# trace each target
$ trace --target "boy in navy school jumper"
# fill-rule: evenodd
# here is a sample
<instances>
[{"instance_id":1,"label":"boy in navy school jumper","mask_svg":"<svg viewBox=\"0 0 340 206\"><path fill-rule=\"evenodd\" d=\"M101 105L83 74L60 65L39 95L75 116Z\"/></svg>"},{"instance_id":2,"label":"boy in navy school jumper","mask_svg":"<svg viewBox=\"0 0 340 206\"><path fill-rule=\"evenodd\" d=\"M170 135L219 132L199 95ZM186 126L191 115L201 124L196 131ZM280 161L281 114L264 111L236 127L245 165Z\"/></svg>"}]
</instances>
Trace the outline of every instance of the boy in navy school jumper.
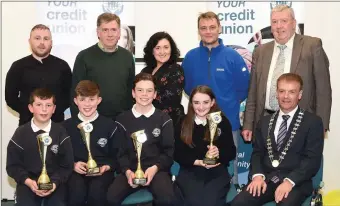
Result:
<instances>
[{"instance_id":1,"label":"boy in navy school jumper","mask_svg":"<svg viewBox=\"0 0 340 206\"><path fill-rule=\"evenodd\" d=\"M56 100L52 92L44 88L38 88L33 91L30 98L28 107L33 116L31 121L17 128L7 147L7 163L6 168L8 175L14 179L17 183L16 190L16 206L40 206L43 199L45 199L44 206L65 206L65 194L66 188L65 184L72 171L73 161L73 153L70 139L62 125L51 121L51 117L55 110L56 106L55 104ZM51 144L47 146L46 159L46 171L54 187L50 190L39 190L37 182L42 170L42 162L39 151L37 135L48 132L52 140Z\"/></svg>"},{"instance_id":2,"label":"boy in navy school jumper","mask_svg":"<svg viewBox=\"0 0 340 206\"><path fill-rule=\"evenodd\" d=\"M114 179L114 172L117 168L117 163L116 158L118 149L116 143L115 145L113 136L117 128L116 123L111 119L97 113L97 106L101 103L100 90L98 84L88 80L83 80L78 83L75 89L74 103L78 106L79 111L78 115L66 120L63 124L70 135L74 153L74 168L71 176L68 182L68 206L84 206L82 205L95 206L99 205L103 206L107 205L106 196L107 189L109 185ZM87 175L87 171L88 151L77 126L83 122L92 124L93 128L90 134L90 150L93 158L96 162L100 170L99 174L91 175Z\"/></svg>"},{"instance_id":3,"label":"boy in navy school jumper","mask_svg":"<svg viewBox=\"0 0 340 206\"><path fill-rule=\"evenodd\" d=\"M175 200L175 196L170 175L170 168L173 163L174 142L173 125L171 118L165 113L155 108L152 104L152 102L156 96L155 84L154 78L151 74L141 73L135 77L132 93L136 103L131 110L124 112L116 118L118 128L116 134L119 139L120 145L118 156L118 161L120 165L121 172L116 178L109 188L107 196L109 205L114 206L119 206L128 195L142 188L147 188L153 194L155 206L169 206L176 205ZM143 143L141 155L141 165L142 169L145 173L144 177L148 179L144 186L138 186L133 184L137 163L136 151L130 134L140 130L145 130L147 140Z\"/></svg>"}]
</instances>

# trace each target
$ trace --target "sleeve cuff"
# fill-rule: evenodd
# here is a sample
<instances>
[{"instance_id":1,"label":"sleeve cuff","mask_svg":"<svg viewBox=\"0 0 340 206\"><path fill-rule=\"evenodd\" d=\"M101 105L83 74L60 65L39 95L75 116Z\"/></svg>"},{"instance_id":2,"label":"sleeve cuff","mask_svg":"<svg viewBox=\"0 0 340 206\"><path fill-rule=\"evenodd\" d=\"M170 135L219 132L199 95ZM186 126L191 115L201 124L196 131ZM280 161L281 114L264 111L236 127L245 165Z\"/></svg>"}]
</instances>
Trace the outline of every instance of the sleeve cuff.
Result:
<instances>
[{"instance_id":1,"label":"sleeve cuff","mask_svg":"<svg viewBox=\"0 0 340 206\"><path fill-rule=\"evenodd\" d=\"M293 186L294 188L295 184L292 180L288 178L284 178L284 180L286 180L290 182Z\"/></svg>"},{"instance_id":2,"label":"sleeve cuff","mask_svg":"<svg viewBox=\"0 0 340 206\"><path fill-rule=\"evenodd\" d=\"M252 181L256 176L262 176L264 181L266 178L265 179L265 175L258 173L256 175L255 173L252 177Z\"/></svg>"}]
</instances>

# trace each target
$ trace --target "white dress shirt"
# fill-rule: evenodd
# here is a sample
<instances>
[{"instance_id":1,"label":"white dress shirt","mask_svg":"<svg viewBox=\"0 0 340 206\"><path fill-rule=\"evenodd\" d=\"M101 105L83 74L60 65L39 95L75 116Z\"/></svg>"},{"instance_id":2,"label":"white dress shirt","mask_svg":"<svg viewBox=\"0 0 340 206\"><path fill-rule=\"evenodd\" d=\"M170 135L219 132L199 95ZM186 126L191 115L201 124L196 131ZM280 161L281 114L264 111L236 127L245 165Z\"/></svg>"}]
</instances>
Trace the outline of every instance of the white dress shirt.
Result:
<instances>
[{"instance_id":1,"label":"white dress shirt","mask_svg":"<svg viewBox=\"0 0 340 206\"><path fill-rule=\"evenodd\" d=\"M296 106L296 108L290 112L286 114L287 113L285 113L281 110L280 109L279 113L276 123L275 127L274 132L275 141L277 142L277 138L279 130L280 127L282 122L283 122L283 120L282 116L285 115L289 115L289 119L287 121L287 131L292 121L294 115L298 108L298 106Z\"/></svg>"},{"instance_id":2,"label":"white dress shirt","mask_svg":"<svg viewBox=\"0 0 340 206\"><path fill-rule=\"evenodd\" d=\"M280 51L281 50L277 47L281 44L278 44L275 40L273 53L272 57L269 71L268 75L267 84L266 96L265 105L265 109L271 110L275 110L270 107L269 102L270 89L271 87L273 73L275 68L276 64ZM289 73L290 71L291 62L293 49L293 46L295 34L294 34L285 45L287 46L284 51L285 60L284 73Z\"/></svg>"},{"instance_id":3,"label":"white dress shirt","mask_svg":"<svg viewBox=\"0 0 340 206\"><path fill-rule=\"evenodd\" d=\"M47 133L49 133L51 129L51 122L52 122L50 119L48 125L43 129L41 129L35 124L33 120L34 120L34 116L31 120L31 127L34 133L35 132L39 132L37 131L42 130L46 132Z\"/></svg>"},{"instance_id":4,"label":"white dress shirt","mask_svg":"<svg viewBox=\"0 0 340 206\"><path fill-rule=\"evenodd\" d=\"M135 107L136 105L137 104L133 105L132 110L133 115L137 118L138 118L143 115L148 118L155 112L155 106L154 108L153 104L151 110L144 114L142 114L137 111L136 111Z\"/></svg>"}]
</instances>

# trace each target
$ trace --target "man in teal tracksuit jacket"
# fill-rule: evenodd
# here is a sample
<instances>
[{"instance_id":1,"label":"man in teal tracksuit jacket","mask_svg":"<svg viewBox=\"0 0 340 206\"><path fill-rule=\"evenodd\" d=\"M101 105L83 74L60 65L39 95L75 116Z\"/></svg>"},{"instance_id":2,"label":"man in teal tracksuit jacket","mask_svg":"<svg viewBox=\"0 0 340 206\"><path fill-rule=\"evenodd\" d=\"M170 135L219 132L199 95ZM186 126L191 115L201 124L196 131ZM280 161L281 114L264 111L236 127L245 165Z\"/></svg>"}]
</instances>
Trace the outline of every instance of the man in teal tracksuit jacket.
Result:
<instances>
[{"instance_id":1,"label":"man in teal tracksuit jacket","mask_svg":"<svg viewBox=\"0 0 340 206\"><path fill-rule=\"evenodd\" d=\"M250 75L246 65L242 57L233 49L224 45L222 39L218 39L220 23L216 15L212 12L207 12L200 15L198 19L198 27L201 38L200 46L189 51L186 55L182 63L185 76L185 85L184 89L185 93L189 95L194 88L199 85L207 85L212 89L216 97L217 103L226 117L228 118L232 126L234 141L236 147L238 147L238 140L240 125L239 113L240 109L240 103L246 99L249 85ZM237 170L237 159L234 163L234 172L233 183L238 185Z\"/></svg>"}]
</instances>

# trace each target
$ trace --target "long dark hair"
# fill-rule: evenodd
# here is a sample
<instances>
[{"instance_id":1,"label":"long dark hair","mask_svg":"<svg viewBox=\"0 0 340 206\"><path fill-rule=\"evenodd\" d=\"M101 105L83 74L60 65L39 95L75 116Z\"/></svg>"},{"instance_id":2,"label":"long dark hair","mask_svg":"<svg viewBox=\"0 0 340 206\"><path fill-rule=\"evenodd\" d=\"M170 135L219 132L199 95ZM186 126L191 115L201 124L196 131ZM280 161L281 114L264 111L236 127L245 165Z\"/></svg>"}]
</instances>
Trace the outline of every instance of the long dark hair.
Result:
<instances>
[{"instance_id":1,"label":"long dark hair","mask_svg":"<svg viewBox=\"0 0 340 206\"><path fill-rule=\"evenodd\" d=\"M195 112L193 108L193 96L198 93L200 93L205 94L209 96L211 100L215 100L214 104L210 109L209 113L220 111L220 110L216 102L216 98L213 92L210 87L204 85L200 85L193 89L193 90L190 95L189 100L188 106L188 110L187 114L184 119L181 126L181 132L180 136L183 142L187 144L188 145L192 145L192 136L194 125L195 116ZM206 129L204 136L204 140L210 141L210 136L209 129Z\"/></svg>"},{"instance_id":2,"label":"long dark hair","mask_svg":"<svg viewBox=\"0 0 340 206\"><path fill-rule=\"evenodd\" d=\"M147 69L152 71L157 65L156 59L155 58L153 54L153 50L157 45L159 41L163 39L167 39L169 41L171 49L171 52L169 60L165 63L170 64L175 64L180 56L180 52L175 42L171 36L168 33L164 32L158 32L154 34L153 34L148 41L143 51L144 51L144 61L147 65Z\"/></svg>"}]
</instances>

